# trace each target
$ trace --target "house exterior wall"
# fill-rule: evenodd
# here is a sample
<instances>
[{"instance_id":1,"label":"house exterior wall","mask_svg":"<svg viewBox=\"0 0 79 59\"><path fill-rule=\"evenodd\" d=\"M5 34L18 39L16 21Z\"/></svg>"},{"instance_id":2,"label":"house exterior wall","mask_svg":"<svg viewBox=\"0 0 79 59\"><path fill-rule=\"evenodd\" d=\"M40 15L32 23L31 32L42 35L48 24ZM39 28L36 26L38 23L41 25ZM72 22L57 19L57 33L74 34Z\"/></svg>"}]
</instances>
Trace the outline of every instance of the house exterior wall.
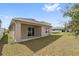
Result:
<instances>
[{"instance_id":1,"label":"house exterior wall","mask_svg":"<svg viewBox=\"0 0 79 59\"><path fill-rule=\"evenodd\" d=\"M53 34L52 33L52 27L50 25L49 30L49 35Z\"/></svg>"},{"instance_id":2,"label":"house exterior wall","mask_svg":"<svg viewBox=\"0 0 79 59\"><path fill-rule=\"evenodd\" d=\"M21 39L24 40L22 39L27 39L27 37L28 33L27 35L28 31L27 30L28 26L24 24L21 24Z\"/></svg>"},{"instance_id":3,"label":"house exterior wall","mask_svg":"<svg viewBox=\"0 0 79 59\"><path fill-rule=\"evenodd\" d=\"M51 34L51 27L47 26L42 26L41 29L41 35L42 37L47 36ZM47 31L47 32L46 33L46 31Z\"/></svg>"},{"instance_id":4,"label":"house exterior wall","mask_svg":"<svg viewBox=\"0 0 79 59\"><path fill-rule=\"evenodd\" d=\"M20 41L21 39L21 23L20 22L16 22L15 25L15 37L16 41Z\"/></svg>"},{"instance_id":5,"label":"house exterior wall","mask_svg":"<svg viewBox=\"0 0 79 59\"><path fill-rule=\"evenodd\" d=\"M37 37L41 36L41 27L37 26L30 25L26 24L21 24L21 40L26 40L32 37L32 36L28 37L28 29L29 27L33 27L34 29L34 36L33 37Z\"/></svg>"}]
</instances>

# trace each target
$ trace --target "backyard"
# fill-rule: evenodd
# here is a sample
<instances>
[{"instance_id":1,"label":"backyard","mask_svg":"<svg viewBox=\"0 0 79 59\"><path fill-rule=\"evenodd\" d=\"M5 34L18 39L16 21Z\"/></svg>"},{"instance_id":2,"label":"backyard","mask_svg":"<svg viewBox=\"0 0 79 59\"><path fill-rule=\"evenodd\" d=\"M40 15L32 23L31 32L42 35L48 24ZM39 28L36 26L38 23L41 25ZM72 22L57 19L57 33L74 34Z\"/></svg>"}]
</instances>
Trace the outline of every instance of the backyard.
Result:
<instances>
[{"instance_id":1,"label":"backyard","mask_svg":"<svg viewBox=\"0 0 79 59\"><path fill-rule=\"evenodd\" d=\"M6 34L4 38L3 37L1 42L0 40L0 55L12 56L16 55L20 55L25 56L23 55L29 56L33 56L37 55L42 56L40 55L45 56L47 55L52 56L50 55L55 56L64 56L69 55L67 56L72 55L79 55L79 42L77 38L74 37L76 36L74 36L69 33L57 33L53 34L49 36L36 39L23 42L15 43L9 43L5 40L9 40L10 39Z\"/></svg>"}]
</instances>

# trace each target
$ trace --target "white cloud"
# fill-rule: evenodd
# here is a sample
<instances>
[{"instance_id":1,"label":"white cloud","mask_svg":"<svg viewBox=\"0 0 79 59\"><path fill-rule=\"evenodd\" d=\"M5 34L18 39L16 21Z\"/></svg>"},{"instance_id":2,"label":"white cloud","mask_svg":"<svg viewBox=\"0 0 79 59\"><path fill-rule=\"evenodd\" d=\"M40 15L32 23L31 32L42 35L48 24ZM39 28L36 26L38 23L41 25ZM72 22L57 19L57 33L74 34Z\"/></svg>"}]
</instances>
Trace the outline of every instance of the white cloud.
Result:
<instances>
[{"instance_id":1,"label":"white cloud","mask_svg":"<svg viewBox=\"0 0 79 59\"><path fill-rule=\"evenodd\" d=\"M56 10L59 10L63 9L59 6L61 5L57 3L55 4L45 4L43 8L42 9L48 12L52 12Z\"/></svg>"},{"instance_id":2,"label":"white cloud","mask_svg":"<svg viewBox=\"0 0 79 59\"><path fill-rule=\"evenodd\" d=\"M62 10L62 8L60 7L58 7L57 10Z\"/></svg>"}]
</instances>

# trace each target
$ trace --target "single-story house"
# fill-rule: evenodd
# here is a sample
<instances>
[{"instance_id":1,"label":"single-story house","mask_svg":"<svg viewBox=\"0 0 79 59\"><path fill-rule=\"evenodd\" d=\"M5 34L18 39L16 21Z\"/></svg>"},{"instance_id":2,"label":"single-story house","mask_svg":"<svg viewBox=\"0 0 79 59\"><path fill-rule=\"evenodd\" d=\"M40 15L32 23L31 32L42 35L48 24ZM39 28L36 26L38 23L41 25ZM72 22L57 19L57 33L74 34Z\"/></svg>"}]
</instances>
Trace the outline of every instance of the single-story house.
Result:
<instances>
[{"instance_id":1,"label":"single-story house","mask_svg":"<svg viewBox=\"0 0 79 59\"><path fill-rule=\"evenodd\" d=\"M36 19L24 18L13 18L9 27L10 32L13 37L14 38L16 42L25 41L33 39L42 37L50 35L52 31L52 27L50 23L42 22L34 20Z\"/></svg>"},{"instance_id":2,"label":"single-story house","mask_svg":"<svg viewBox=\"0 0 79 59\"><path fill-rule=\"evenodd\" d=\"M52 32L70 32L72 30L68 29L65 29L65 27L53 27L52 30Z\"/></svg>"},{"instance_id":3,"label":"single-story house","mask_svg":"<svg viewBox=\"0 0 79 59\"><path fill-rule=\"evenodd\" d=\"M52 32L65 32L65 31L64 27L53 27L52 30Z\"/></svg>"}]
</instances>

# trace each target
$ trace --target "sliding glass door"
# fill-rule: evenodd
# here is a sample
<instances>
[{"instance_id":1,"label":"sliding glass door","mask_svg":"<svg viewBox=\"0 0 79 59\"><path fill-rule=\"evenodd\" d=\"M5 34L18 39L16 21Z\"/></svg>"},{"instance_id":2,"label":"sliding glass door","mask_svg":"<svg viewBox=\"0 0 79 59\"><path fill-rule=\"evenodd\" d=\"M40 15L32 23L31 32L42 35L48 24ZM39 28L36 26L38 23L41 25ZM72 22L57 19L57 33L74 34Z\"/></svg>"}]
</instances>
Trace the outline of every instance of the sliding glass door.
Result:
<instances>
[{"instance_id":1,"label":"sliding glass door","mask_svg":"<svg viewBox=\"0 0 79 59\"><path fill-rule=\"evenodd\" d=\"M28 36L34 36L34 28L30 27L28 29Z\"/></svg>"}]
</instances>

